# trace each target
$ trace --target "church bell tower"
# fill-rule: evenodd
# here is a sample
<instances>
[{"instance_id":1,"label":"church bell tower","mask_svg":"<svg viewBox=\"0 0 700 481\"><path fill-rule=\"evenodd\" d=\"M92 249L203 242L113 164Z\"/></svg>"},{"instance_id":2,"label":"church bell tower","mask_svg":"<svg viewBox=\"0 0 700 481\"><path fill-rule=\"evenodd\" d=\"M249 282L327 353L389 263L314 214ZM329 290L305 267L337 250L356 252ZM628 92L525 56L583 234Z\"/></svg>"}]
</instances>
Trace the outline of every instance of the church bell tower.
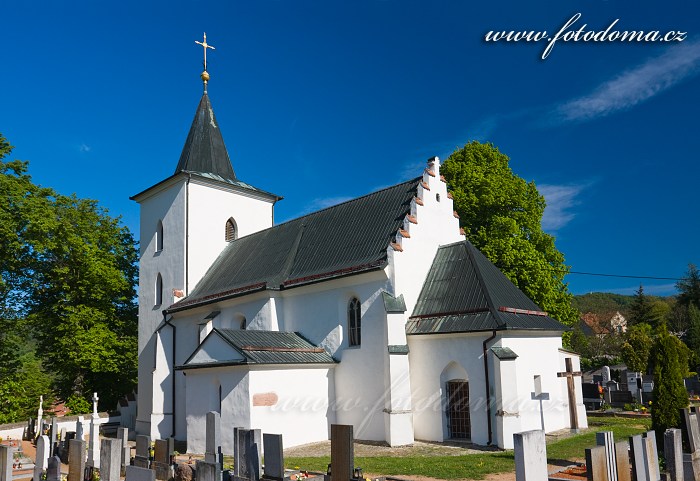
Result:
<instances>
[{"instance_id":1,"label":"church bell tower","mask_svg":"<svg viewBox=\"0 0 700 481\"><path fill-rule=\"evenodd\" d=\"M201 75L204 89L174 174L130 198L140 204L139 334L138 343L138 399L136 431L156 438L181 437L174 419L184 419L184 404L174 402L174 385L182 374L174 371L174 335L162 311L187 296L222 251L236 239L273 226L274 203L281 198L240 181L236 176L206 89L210 78L206 65L206 51L214 48L207 43L205 33L203 42L195 42L204 48L204 70Z\"/></svg>"}]
</instances>

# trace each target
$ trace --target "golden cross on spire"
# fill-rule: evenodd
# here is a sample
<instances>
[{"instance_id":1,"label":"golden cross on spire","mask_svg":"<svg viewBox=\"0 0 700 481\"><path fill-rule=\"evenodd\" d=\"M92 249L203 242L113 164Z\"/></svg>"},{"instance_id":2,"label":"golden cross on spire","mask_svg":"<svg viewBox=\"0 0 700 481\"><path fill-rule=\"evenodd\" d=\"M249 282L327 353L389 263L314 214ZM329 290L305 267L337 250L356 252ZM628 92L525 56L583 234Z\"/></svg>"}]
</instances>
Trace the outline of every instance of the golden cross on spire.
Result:
<instances>
[{"instance_id":1,"label":"golden cross on spire","mask_svg":"<svg viewBox=\"0 0 700 481\"><path fill-rule=\"evenodd\" d=\"M203 38L203 42L195 41L195 43L202 46L204 51L204 70L206 73L207 69L207 49L211 49L213 50L216 48L206 43L206 33L204 33Z\"/></svg>"}]
</instances>

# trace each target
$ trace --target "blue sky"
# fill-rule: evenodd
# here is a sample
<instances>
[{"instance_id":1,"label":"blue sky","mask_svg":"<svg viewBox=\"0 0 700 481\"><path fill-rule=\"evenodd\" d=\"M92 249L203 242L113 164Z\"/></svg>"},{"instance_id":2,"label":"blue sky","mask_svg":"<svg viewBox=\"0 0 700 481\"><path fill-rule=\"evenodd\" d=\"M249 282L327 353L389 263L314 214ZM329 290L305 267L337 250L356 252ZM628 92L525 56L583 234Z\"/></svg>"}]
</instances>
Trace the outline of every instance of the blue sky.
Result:
<instances>
[{"instance_id":1,"label":"blue sky","mask_svg":"<svg viewBox=\"0 0 700 481\"><path fill-rule=\"evenodd\" d=\"M201 94L202 49L195 44L206 30L209 43L217 48L209 54L210 96L238 178L284 197L275 209L278 222L416 176L430 155L445 157L469 140L491 141L510 157L512 170L536 183L549 202L543 222L574 271L662 277L682 277L689 262L699 263L700 218L698 214L700 71L700 4L696 1L601 0L461 1L262 1L254 2L129 2L7 2L3 7L0 130L16 148L12 157L27 160L36 183L97 200L138 235L138 205L127 198L172 174ZM642 282L649 293L672 294L674 281L595 277L571 274L567 279L572 292L606 291L630 293ZM547 42L485 42L488 31L547 31L551 37L579 12L571 31L586 25L578 42L557 40L546 59L542 58ZM582 40L586 31L603 31L618 18L612 30L687 31L682 42L619 42Z\"/></svg>"}]
</instances>

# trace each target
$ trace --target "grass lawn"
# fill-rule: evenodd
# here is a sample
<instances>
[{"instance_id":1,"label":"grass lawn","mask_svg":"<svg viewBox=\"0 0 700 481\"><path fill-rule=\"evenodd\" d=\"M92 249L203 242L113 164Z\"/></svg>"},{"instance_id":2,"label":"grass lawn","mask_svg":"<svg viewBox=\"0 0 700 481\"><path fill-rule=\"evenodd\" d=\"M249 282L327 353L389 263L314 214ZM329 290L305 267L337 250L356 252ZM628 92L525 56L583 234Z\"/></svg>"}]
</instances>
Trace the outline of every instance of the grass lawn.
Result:
<instances>
[{"instance_id":1,"label":"grass lawn","mask_svg":"<svg viewBox=\"0 0 700 481\"><path fill-rule=\"evenodd\" d=\"M514 470L514 457L511 451L452 456L407 456L399 457L377 456L355 457L355 466L360 467L367 473L396 476L413 475L442 479L482 479L487 475L492 473L509 472ZM589 429L584 433L548 443L547 447L548 459L558 463L562 460L573 462L584 458L584 449L595 445L595 433L599 431L613 431L616 440L626 439L630 436L649 430L650 420L609 417L589 417ZM285 457L285 463L288 468L299 468L311 471L325 472L330 461L328 456L321 457Z\"/></svg>"}]
</instances>

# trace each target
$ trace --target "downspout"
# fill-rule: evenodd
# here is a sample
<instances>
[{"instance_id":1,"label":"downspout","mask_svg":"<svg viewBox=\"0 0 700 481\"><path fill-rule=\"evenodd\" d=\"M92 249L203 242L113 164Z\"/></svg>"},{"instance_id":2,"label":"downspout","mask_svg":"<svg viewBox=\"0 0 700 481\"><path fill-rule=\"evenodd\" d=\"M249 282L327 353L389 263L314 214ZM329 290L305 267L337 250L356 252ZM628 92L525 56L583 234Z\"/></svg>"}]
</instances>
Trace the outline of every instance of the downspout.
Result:
<instances>
[{"instance_id":1,"label":"downspout","mask_svg":"<svg viewBox=\"0 0 700 481\"><path fill-rule=\"evenodd\" d=\"M175 438L176 426L175 420L176 412L176 372L174 368L176 363L176 326L170 322L166 315L166 311L163 311L163 318L165 323L172 328L172 370L171 370L173 378L172 387L172 424L172 432L171 437Z\"/></svg>"},{"instance_id":2,"label":"downspout","mask_svg":"<svg viewBox=\"0 0 700 481\"><path fill-rule=\"evenodd\" d=\"M188 174L186 184L185 212L185 271L184 275L185 279L185 295L189 295L189 185L191 178L191 174Z\"/></svg>"},{"instance_id":3,"label":"downspout","mask_svg":"<svg viewBox=\"0 0 700 481\"><path fill-rule=\"evenodd\" d=\"M487 445L492 445L492 428L491 415L490 392L489 372L487 356L487 344L495 338L497 334L497 330L493 330L493 332L491 336L483 341L483 351L484 369L485 377L486 399L487 418L487 422L488 440Z\"/></svg>"}]
</instances>

